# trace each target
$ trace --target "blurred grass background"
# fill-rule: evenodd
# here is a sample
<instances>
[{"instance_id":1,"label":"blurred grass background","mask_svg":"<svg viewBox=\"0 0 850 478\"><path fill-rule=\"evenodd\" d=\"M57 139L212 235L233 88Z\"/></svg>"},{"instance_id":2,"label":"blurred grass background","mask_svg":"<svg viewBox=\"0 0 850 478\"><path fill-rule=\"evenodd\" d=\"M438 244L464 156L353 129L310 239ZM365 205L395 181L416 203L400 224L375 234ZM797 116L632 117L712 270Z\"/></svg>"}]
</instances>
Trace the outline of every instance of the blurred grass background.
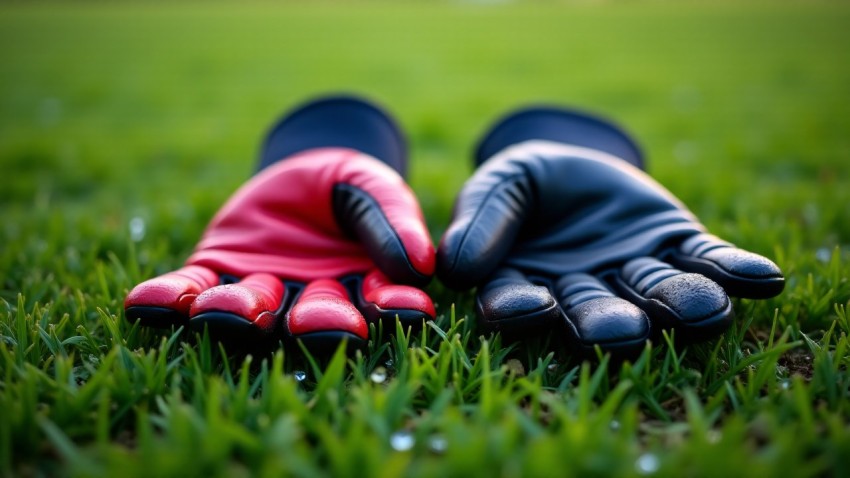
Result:
<instances>
[{"instance_id":1,"label":"blurred grass background","mask_svg":"<svg viewBox=\"0 0 850 478\"><path fill-rule=\"evenodd\" d=\"M5 171L0 181L0 199L19 205L56 204L114 216L123 229L130 213L158 222L157 206L199 196L208 214L250 173L262 133L283 110L324 92L357 92L379 101L397 115L412 139L412 184L420 195L435 233L446 223L454 195L469 171L469 151L484 127L511 108L530 102L552 102L580 107L612 117L633 132L649 153L651 172L711 223L741 215L756 221L804 220L832 198L847 204L846 188L832 187L846 177L850 149L850 85L848 8L840 3L783 2L750 4L698 2L457 2L179 3L108 3L5 5L0 12L0 160ZM847 211L807 225L848 236ZM820 238L837 244L840 237Z\"/></svg>"},{"instance_id":2,"label":"blurred grass background","mask_svg":"<svg viewBox=\"0 0 850 478\"><path fill-rule=\"evenodd\" d=\"M633 132L649 156L649 172L683 200L713 232L740 245L775 258L789 276L786 295L745 309L758 330L768 329L776 309L780 326L791 325L795 333L813 333L834 323L833 305L847 303L850 221L850 5L839 1L701 2L591 0L520 2L269 2L15 2L0 4L0 297L9 303L7 318L12 321L20 308L34 312L35 303L52 304L51 318L76 310L67 297L88 297L79 322L100 320L96 307L121 319L120 297L133 281L172 269L184 259L211 215L251 173L262 133L284 110L325 92L352 92L374 99L394 113L411 137L411 182L422 203L436 242L448 222L454 197L471 170L470 152L479 134L500 115L522 104L549 102L574 106L608 116ZM450 294L434 283L430 289L445 317L451 302L459 301L458 316L470 315L469 296ZM113 422L113 436L127 425ZM1 393L12 393L8 376ZM13 386L28 383L24 373ZM97 293L113 289L102 301Z\"/></svg>"}]
</instances>

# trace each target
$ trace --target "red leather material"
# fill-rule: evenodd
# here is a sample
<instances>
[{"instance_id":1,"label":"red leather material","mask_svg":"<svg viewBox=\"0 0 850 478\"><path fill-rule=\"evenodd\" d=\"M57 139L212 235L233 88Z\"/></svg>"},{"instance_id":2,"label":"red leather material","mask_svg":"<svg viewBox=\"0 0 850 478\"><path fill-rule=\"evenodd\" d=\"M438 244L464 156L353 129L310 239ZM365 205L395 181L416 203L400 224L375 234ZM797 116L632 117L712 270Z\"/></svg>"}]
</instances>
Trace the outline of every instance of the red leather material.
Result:
<instances>
[{"instance_id":1,"label":"red leather material","mask_svg":"<svg viewBox=\"0 0 850 478\"><path fill-rule=\"evenodd\" d=\"M177 270L143 282L132 289L125 300L125 308L143 306L168 308L188 316L191 304L199 294L219 283L219 276L213 271L205 267L190 265Z\"/></svg>"},{"instance_id":2,"label":"red leather material","mask_svg":"<svg viewBox=\"0 0 850 478\"><path fill-rule=\"evenodd\" d=\"M435 253L418 204L410 189L396 172L378 160L353 150L337 148L324 148L305 152L270 166L259 173L236 192L212 220L187 264L201 265L228 274L244 276L254 272L266 272L284 279L308 282L323 278L336 278L355 273L364 273L374 266L362 245L344 234L336 224L332 202L334 185L341 183L351 184L370 194L378 203L404 245L410 262L418 272L430 276L434 272Z\"/></svg>"},{"instance_id":3,"label":"red leather material","mask_svg":"<svg viewBox=\"0 0 850 478\"><path fill-rule=\"evenodd\" d=\"M336 281L327 279L322 279L311 282L305 289L296 304L289 313L288 322L290 333L296 336L308 333L322 331L343 331L352 333L363 339L368 339L368 329L365 319L349 300L347 292L341 284Z\"/></svg>"},{"instance_id":4,"label":"red leather material","mask_svg":"<svg viewBox=\"0 0 850 478\"><path fill-rule=\"evenodd\" d=\"M426 313L433 319L436 314L433 303L429 296L421 290L413 287L394 284L383 274L377 269L365 276L362 286L362 293L366 301L373 303L385 310L415 310Z\"/></svg>"},{"instance_id":5,"label":"red leather material","mask_svg":"<svg viewBox=\"0 0 850 478\"><path fill-rule=\"evenodd\" d=\"M425 224L424 216L412 191L400 176L391 168L383 163L377 162L368 156L360 155L357 161L350 161L343 166L340 176L340 181L357 187L370 195L379 205L391 226L395 230L407 253L408 259L415 270L421 274L430 277L435 271L435 251Z\"/></svg>"},{"instance_id":6,"label":"red leather material","mask_svg":"<svg viewBox=\"0 0 850 478\"><path fill-rule=\"evenodd\" d=\"M271 328L275 319L275 312L280 308L285 290L283 285L278 278L269 274L259 273L246 276L240 283L216 286L199 295L191 305L190 315L194 317L204 313L213 311L231 313L253 322L261 328Z\"/></svg>"}]
</instances>

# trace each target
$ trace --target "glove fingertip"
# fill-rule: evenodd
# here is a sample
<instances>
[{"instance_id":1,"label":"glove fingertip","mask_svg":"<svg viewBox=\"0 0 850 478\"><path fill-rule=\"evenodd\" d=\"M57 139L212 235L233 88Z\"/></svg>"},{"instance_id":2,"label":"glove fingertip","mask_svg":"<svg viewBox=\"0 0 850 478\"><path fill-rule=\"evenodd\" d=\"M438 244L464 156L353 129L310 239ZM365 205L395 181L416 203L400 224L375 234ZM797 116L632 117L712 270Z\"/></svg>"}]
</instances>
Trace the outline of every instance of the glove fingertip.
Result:
<instances>
[{"instance_id":1,"label":"glove fingertip","mask_svg":"<svg viewBox=\"0 0 850 478\"><path fill-rule=\"evenodd\" d=\"M466 238L477 233L472 232L468 221L455 221L444 235L436 252L436 274L440 281L448 287L455 290L468 290L479 284L494 270L497 265L495 259L501 259L501 255L484 254L478 244L481 240L477 238L477 242L471 242Z\"/></svg>"},{"instance_id":2,"label":"glove fingertip","mask_svg":"<svg viewBox=\"0 0 850 478\"><path fill-rule=\"evenodd\" d=\"M417 220L408 220L406 223L395 228L395 232L398 237L399 252L398 253L398 262L422 276L429 278L434 275L436 264L436 252L427 229L423 223Z\"/></svg>"},{"instance_id":3,"label":"glove fingertip","mask_svg":"<svg viewBox=\"0 0 850 478\"><path fill-rule=\"evenodd\" d=\"M476 299L476 310L479 320L479 325L487 332L500 332L507 340L514 340L550 330L559 322L562 311L547 287L533 284L522 274L515 270L503 269L496 272L485 286L480 287Z\"/></svg>"},{"instance_id":4,"label":"glove fingertip","mask_svg":"<svg viewBox=\"0 0 850 478\"><path fill-rule=\"evenodd\" d=\"M218 275L212 270L200 266L190 265L174 271L145 281L135 286L128 294L124 302L126 317L130 320L141 320L143 325L160 326L164 327L175 324L181 324L188 318L191 305L197 296L218 282Z\"/></svg>"},{"instance_id":5,"label":"glove fingertip","mask_svg":"<svg viewBox=\"0 0 850 478\"><path fill-rule=\"evenodd\" d=\"M556 302L546 288L528 283L508 283L506 284L494 284L483 288L478 297L478 305L481 315L491 322L539 314L547 315L556 307Z\"/></svg>"},{"instance_id":6,"label":"glove fingertip","mask_svg":"<svg viewBox=\"0 0 850 478\"><path fill-rule=\"evenodd\" d=\"M419 330L424 323L435 319L436 311L432 299L421 289L407 285L396 284L379 270L373 270L365 276L359 284L350 289L355 297L355 303L368 322L377 324L382 322L384 331L390 331L395 330L394 324L398 321L404 330L410 327Z\"/></svg>"},{"instance_id":7,"label":"glove fingertip","mask_svg":"<svg viewBox=\"0 0 850 478\"><path fill-rule=\"evenodd\" d=\"M750 298L768 298L778 295L784 288L784 277L780 268L772 261L760 255L734 247L714 249L703 254L701 258L712 262L725 272L736 278L738 284L727 287L733 295Z\"/></svg>"},{"instance_id":8,"label":"glove fingertip","mask_svg":"<svg viewBox=\"0 0 850 478\"><path fill-rule=\"evenodd\" d=\"M684 270L705 275L718 283L732 296L753 299L765 299L779 295L784 288L785 282L783 273L777 264L764 256L738 248L711 235L703 234L685 241L677 252L672 255L671 260L676 266Z\"/></svg>"},{"instance_id":9,"label":"glove fingertip","mask_svg":"<svg viewBox=\"0 0 850 478\"><path fill-rule=\"evenodd\" d=\"M304 290L296 303L286 316L287 327L291 335L299 338L318 332L338 332L342 334L350 334L363 340L368 339L368 327L362 315L348 298L347 292L341 284L333 280L321 279L310 283Z\"/></svg>"},{"instance_id":10,"label":"glove fingertip","mask_svg":"<svg viewBox=\"0 0 850 478\"><path fill-rule=\"evenodd\" d=\"M574 326L577 334L576 341L578 346L586 352L591 352L597 344L606 352L611 352L617 355L632 355L640 351L650 336L650 322L645 312L641 309L627 301L618 297L600 297L582 303L565 311L568 319Z\"/></svg>"}]
</instances>

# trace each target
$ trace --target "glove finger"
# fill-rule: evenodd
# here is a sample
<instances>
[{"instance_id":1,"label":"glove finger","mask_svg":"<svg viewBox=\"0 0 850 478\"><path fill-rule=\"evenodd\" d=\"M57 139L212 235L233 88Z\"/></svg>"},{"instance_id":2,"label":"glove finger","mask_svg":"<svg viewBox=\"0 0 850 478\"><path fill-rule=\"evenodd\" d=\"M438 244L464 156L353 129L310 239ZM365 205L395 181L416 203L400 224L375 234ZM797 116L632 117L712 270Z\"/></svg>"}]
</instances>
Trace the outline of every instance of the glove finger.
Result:
<instances>
[{"instance_id":1,"label":"glove finger","mask_svg":"<svg viewBox=\"0 0 850 478\"><path fill-rule=\"evenodd\" d=\"M297 299L294 305L286 316L286 325L291 336L302 341L307 348L314 352L333 352L345 339L349 347L364 348L368 342L368 326L363 316L349 299L348 293L343 285L335 280L320 279L309 283Z\"/></svg>"},{"instance_id":2,"label":"glove finger","mask_svg":"<svg viewBox=\"0 0 850 478\"><path fill-rule=\"evenodd\" d=\"M189 317L191 304L198 296L206 290L219 284L220 280L219 275L212 270L202 266L190 265L138 284L129 293L124 302L126 318L131 321L139 320L140 325L163 328L186 325Z\"/></svg>"},{"instance_id":3,"label":"glove finger","mask_svg":"<svg viewBox=\"0 0 850 478\"><path fill-rule=\"evenodd\" d=\"M475 286L492 273L512 247L524 223L533 201L531 181L521 163L505 160L501 161L491 161L482 166L465 184L456 201L452 222L443 237L438 248L437 273L442 282L454 289L465 290Z\"/></svg>"},{"instance_id":4,"label":"glove finger","mask_svg":"<svg viewBox=\"0 0 850 478\"><path fill-rule=\"evenodd\" d=\"M339 180L333 191L333 208L338 224L362 243L370 257L384 273L395 281L417 285L427 284L434 272L435 262L435 251L421 210L415 195L399 174L384 163L365 155L357 155L340 165Z\"/></svg>"},{"instance_id":5,"label":"glove finger","mask_svg":"<svg viewBox=\"0 0 850 478\"><path fill-rule=\"evenodd\" d=\"M686 271L702 274L720 284L731 296L756 299L770 298L780 294L784 287L784 278L781 270L774 262L760 255L740 249L710 234L698 234L684 241L667 259L674 265Z\"/></svg>"},{"instance_id":6,"label":"glove finger","mask_svg":"<svg viewBox=\"0 0 850 478\"><path fill-rule=\"evenodd\" d=\"M533 333L550 331L561 319L561 310L547 287L535 285L523 274L515 269L503 268L491 276L486 284L479 288L476 298L476 307L480 326L487 332L501 332L506 339L519 338Z\"/></svg>"},{"instance_id":7,"label":"glove finger","mask_svg":"<svg viewBox=\"0 0 850 478\"><path fill-rule=\"evenodd\" d=\"M582 273L574 273L562 277L555 285L555 295L565 315L568 333L580 349L586 353L592 351L595 345L599 345L603 351L611 352L617 355L634 355L640 352L650 336L650 322L644 311L631 303L614 295L611 290L596 277Z\"/></svg>"},{"instance_id":8,"label":"glove finger","mask_svg":"<svg viewBox=\"0 0 850 478\"><path fill-rule=\"evenodd\" d=\"M397 318L405 330L409 327L420 328L424 322L435 319L436 314L432 299L423 291L414 287L395 284L380 271L374 270L365 276L356 288L356 294L358 307L368 322L389 321L384 323L385 330L394 330L394 327L388 328Z\"/></svg>"},{"instance_id":9,"label":"glove finger","mask_svg":"<svg viewBox=\"0 0 850 478\"><path fill-rule=\"evenodd\" d=\"M676 329L677 337L690 341L704 340L721 333L731 324L733 313L731 301L722 287L703 275L684 272L654 258L644 257L631 260L613 277L613 284L620 296L635 304L647 313L656 329Z\"/></svg>"},{"instance_id":10,"label":"glove finger","mask_svg":"<svg viewBox=\"0 0 850 478\"><path fill-rule=\"evenodd\" d=\"M212 337L232 342L251 345L259 341L273 338L279 326L279 317L287 302L287 291L280 279L268 273L256 273L247 276L237 283L217 286L209 289L197 297L191 306L189 324L195 331L202 332L206 326Z\"/></svg>"}]
</instances>

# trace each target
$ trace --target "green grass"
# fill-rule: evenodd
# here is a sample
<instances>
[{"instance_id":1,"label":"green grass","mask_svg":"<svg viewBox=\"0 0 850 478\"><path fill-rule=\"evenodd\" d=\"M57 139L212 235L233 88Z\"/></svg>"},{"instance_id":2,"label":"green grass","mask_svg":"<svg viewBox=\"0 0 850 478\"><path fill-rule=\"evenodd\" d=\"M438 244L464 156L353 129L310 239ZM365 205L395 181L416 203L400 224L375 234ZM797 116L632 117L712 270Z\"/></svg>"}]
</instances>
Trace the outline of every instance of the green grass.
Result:
<instances>
[{"instance_id":1,"label":"green grass","mask_svg":"<svg viewBox=\"0 0 850 478\"><path fill-rule=\"evenodd\" d=\"M552 2L520 4L450 3L113 3L0 5L0 388L0 476L78 475L125 476L268 475L569 476L595 474L847 476L850 472L850 90L850 6L837 2L718 3L690 2ZM692 208L714 233L775 259L788 275L787 289L775 300L736 302L737 326L719 340L681 350L654 343L633 363L579 362L553 337L506 347L499 337L479 336L469 295L429 286L440 316L421 333L373 341L367 354L313 363L294 349L249 357L228 355L202 336L138 329L123 319L122 298L135 283L180 265L218 205L250 174L261 132L282 110L321 92L357 91L388 105L411 135L412 180L436 240L448 222L454 196L470 171L469 153L476 137L497 115L526 102L550 101L579 106L613 117L638 136L650 157L650 172ZM131 237L129 223L145 221L144 237Z\"/></svg>"}]
</instances>

